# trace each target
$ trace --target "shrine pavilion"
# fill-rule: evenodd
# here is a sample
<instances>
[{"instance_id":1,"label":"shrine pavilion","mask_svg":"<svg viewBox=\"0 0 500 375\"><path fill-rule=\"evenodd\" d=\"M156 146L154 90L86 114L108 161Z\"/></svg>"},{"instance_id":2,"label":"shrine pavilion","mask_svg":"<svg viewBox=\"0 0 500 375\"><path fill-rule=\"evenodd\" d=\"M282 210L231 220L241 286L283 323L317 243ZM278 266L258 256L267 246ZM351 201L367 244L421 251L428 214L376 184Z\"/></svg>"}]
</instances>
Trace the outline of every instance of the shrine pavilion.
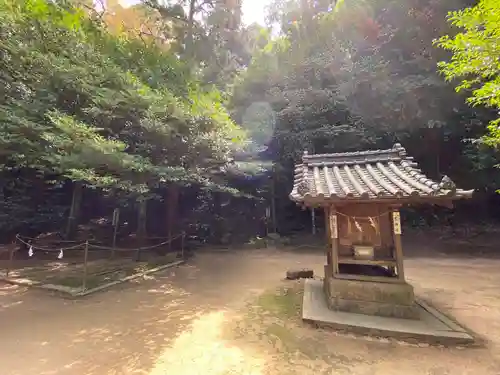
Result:
<instances>
[{"instance_id":1,"label":"shrine pavilion","mask_svg":"<svg viewBox=\"0 0 500 375\"><path fill-rule=\"evenodd\" d=\"M424 203L451 206L454 200L472 197L473 190L461 190L446 176L439 182L427 178L400 144L395 144L392 149L355 152L310 155L305 151L301 163L296 165L294 183L290 198L298 204L306 207L324 210L328 246L323 287L326 294L328 307L333 310L399 318L418 319L412 285L406 283L403 262L403 252L401 240L400 208L404 205Z\"/></svg>"}]
</instances>

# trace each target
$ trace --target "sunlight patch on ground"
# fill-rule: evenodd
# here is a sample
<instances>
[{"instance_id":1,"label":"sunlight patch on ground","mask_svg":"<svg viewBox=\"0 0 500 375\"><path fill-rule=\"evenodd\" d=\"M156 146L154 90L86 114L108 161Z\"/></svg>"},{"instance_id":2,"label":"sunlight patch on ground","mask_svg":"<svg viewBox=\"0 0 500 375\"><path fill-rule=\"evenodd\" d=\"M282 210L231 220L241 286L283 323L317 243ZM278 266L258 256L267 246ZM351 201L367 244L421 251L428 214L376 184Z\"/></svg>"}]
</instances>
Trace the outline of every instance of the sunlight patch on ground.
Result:
<instances>
[{"instance_id":1,"label":"sunlight patch on ground","mask_svg":"<svg viewBox=\"0 0 500 375\"><path fill-rule=\"evenodd\" d=\"M191 328L178 336L170 347L166 349L158 359L149 375L227 375L231 374L246 375L263 375L264 362L230 343L222 338L223 327L228 319L225 312L220 311L203 315L192 324Z\"/></svg>"}]
</instances>

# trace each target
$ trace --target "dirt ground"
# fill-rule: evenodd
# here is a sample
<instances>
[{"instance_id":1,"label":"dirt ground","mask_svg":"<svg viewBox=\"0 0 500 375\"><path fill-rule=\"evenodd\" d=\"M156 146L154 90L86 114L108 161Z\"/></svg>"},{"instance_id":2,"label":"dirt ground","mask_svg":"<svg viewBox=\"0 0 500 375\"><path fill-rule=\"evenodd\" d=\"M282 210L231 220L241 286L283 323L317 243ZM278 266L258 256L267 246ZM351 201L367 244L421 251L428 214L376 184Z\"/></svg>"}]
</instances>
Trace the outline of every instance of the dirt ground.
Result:
<instances>
[{"instance_id":1,"label":"dirt ground","mask_svg":"<svg viewBox=\"0 0 500 375\"><path fill-rule=\"evenodd\" d=\"M160 256L154 253L142 254L139 262L130 257L113 259L105 258L96 258L88 261L86 271L84 271L84 263L82 259L74 258L66 258L61 260L32 258L24 259L16 259L12 263L7 260L0 260L0 274L3 278L6 274L6 270L9 269L9 278L13 280L26 280L48 284L54 284L59 286L79 290L82 286L85 273L85 283L86 289L91 289L137 273L144 272L150 269L169 264L180 260L177 253L173 252Z\"/></svg>"},{"instance_id":2,"label":"dirt ground","mask_svg":"<svg viewBox=\"0 0 500 375\"><path fill-rule=\"evenodd\" d=\"M276 250L272 249L201 252L187 265L77 301L65 300L43 292L0 284L0 374L5 375L125 375L134 374L157 375L237 375L292 374L411 375L491 375L500 373L500 258L483 255L475 258L463 256L460 251L437 251L435 244L418 245L407 239L405 248L408 257L405 262L407 279L415 286L417 294L430 299L433 303L486 340L484 348L454 348L411 346L401 342L338 334L310 328L301 324L293 307L274 305L281 298L277 286L293 287L294 283L281 280L288 268L311 267L321 276L325 259L321 249Z\"/></svg>"}]
</instances>

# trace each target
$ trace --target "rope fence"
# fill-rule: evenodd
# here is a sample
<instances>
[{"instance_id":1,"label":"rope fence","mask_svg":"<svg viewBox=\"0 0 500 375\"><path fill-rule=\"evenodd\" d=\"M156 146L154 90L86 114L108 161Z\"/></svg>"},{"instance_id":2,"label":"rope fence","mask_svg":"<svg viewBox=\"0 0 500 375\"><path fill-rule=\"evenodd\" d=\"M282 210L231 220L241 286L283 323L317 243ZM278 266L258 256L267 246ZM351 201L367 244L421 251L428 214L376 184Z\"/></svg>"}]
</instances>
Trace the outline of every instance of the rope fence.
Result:
<instances>
[{"instance_id":1,"label":"rope fence","mask_svg":"<svg viewBox=\"0 0 500 375\"><path fill-rule=\"evenodd\" d=\"M83 291L87 290L89 274L89 270L90 254L99 252L110 251L110 258L114 259L118 254L135 253L135 260L139 262L142 253L160 248L180 239L180 249L176 252L181 259L185 259L185 231L180 234L154 245L142 246L131 248L124 248L113 246L106 246L100 243L89 241L56 241L58 245L64 244L64 246L49 247L35 245L38 239L20 235L16 235L13 245L17 243L25 246L28 250L29 259L39 252L46 254L57 254L55 259L61 260L70 254L74 256L77 252L81 255L82 250L83 252L82 276L81 287ZM15 254L23 250L19 247L13 246L9 250L9 257L5 273L7 279L13 270L13 263L15 259ZM97 272L96 275L101 275L116 272L115 270L101 272ZM154 238L147 238L144 240L161 240L167 237L156 237Z\"/></svg>"}]
</instances>

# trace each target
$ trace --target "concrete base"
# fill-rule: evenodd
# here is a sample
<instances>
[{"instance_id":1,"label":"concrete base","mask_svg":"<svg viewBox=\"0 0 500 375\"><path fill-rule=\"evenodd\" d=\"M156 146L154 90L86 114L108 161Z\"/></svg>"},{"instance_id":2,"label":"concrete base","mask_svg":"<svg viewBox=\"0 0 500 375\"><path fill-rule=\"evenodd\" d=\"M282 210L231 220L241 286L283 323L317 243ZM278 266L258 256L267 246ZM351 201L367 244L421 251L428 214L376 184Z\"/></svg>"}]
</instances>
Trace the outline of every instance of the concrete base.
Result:
<instances>
[{"instance_id":1,"label":"concrete base","mask_svg":"<svg viewBox=\"0 0 500 375\"><path fill-rule=\"evenodd\" d=\"M335 310L370 315L411 319L418 319L419 315L414 296L413 287L406 283L395 283L338 279L331 277L325 277L324 282L324 289L327 299L327 303L330 309Z\"/></svg>"},{"instance_id":2,"label":"concrete base","mask_svg":"<svg viewBox=\"0 0 500 375\"><path fill-rule=\"evenodd\" d=\"M334 311L329 308L323 288L323 281L307 279L305 281L302 316L303 320L318 325L356 333L398 338L408 340L413 340L435 344L454 345L462 345L474 343L474 337L463 328L449 319L438 311L422 301L415 301L415 310L418 314L418 319L407 319L369 315L340 311Z\"/></svg>"}]
</instances>

